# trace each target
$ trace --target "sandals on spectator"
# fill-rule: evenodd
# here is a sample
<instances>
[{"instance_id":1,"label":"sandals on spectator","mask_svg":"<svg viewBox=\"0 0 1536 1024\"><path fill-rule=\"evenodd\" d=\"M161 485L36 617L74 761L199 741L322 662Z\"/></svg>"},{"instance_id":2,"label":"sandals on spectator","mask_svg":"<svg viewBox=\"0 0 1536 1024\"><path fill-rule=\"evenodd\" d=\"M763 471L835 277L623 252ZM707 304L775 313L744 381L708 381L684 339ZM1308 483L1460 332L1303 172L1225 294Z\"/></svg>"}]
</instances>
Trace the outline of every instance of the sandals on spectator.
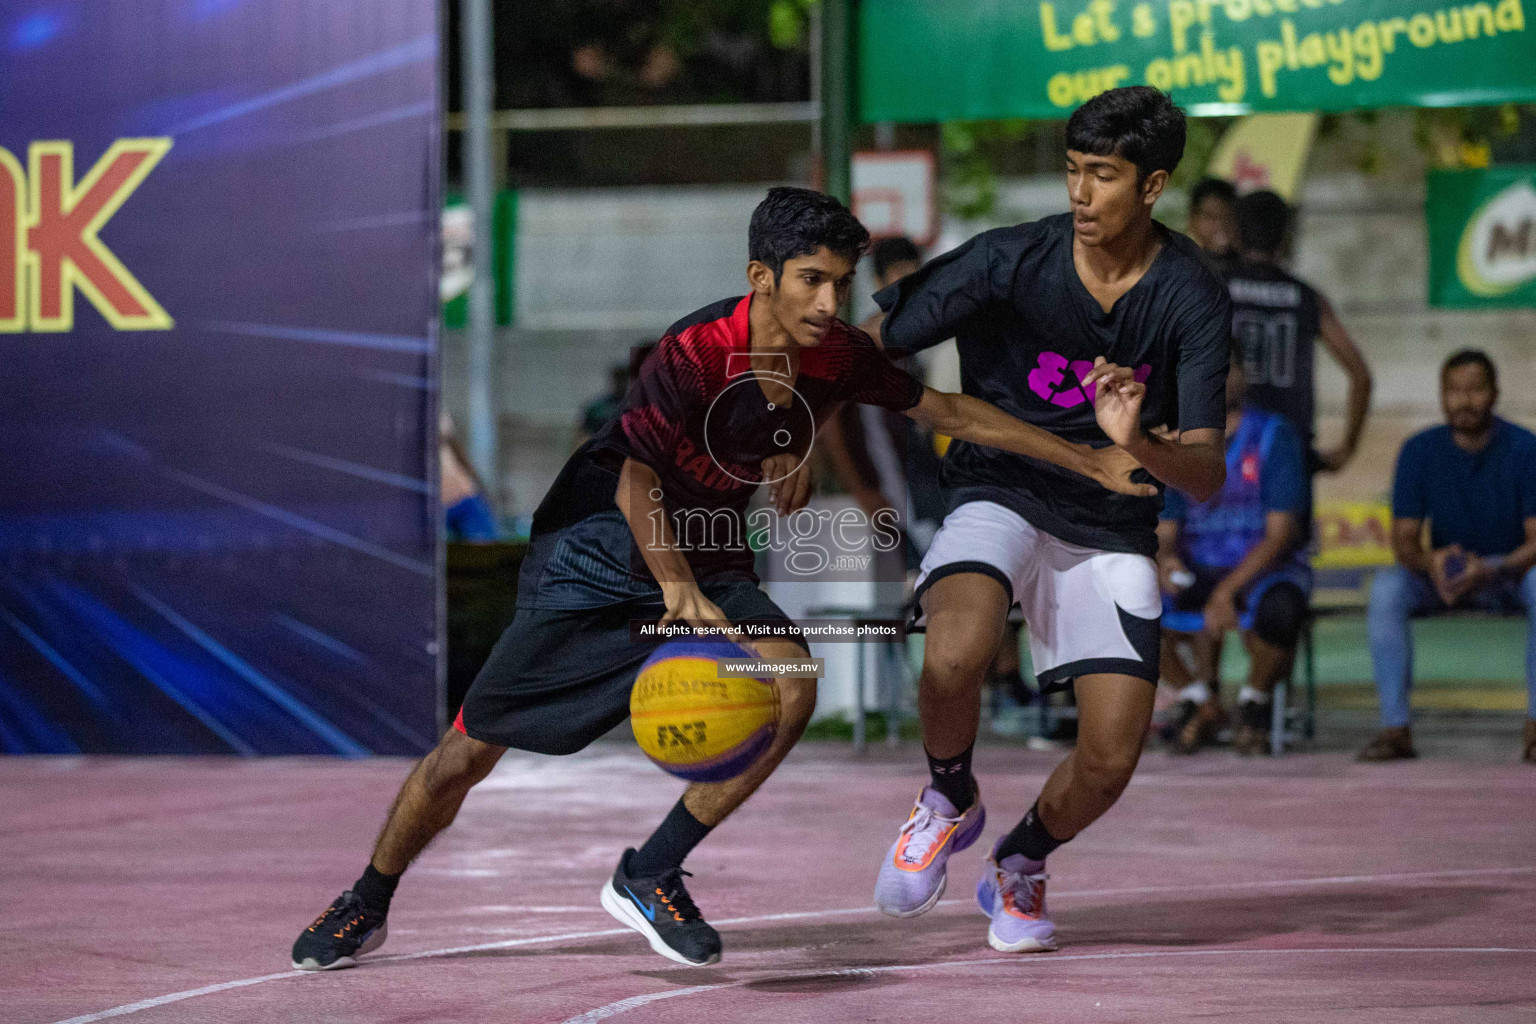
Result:
<instances>
[{"instance_id":1,"label":"sandals on spectator","mask_svg":"<svg viewBox=\"0 0 1536 1024\"><path fill-rule=\"evenodd\" d=\"M1196 707L1184 720L1177 732L1171 745L1171 752L1182 755L1192 755L1212 742L1225 716L1223 710L1217 702L1213 701Z\"/></svg>"},{"instance_id":2,"label":"sandals on spectator","mask_svg":"<svg viewBox=\"0 0 1536 1024\"><path fill-rule=\"evenodd\" d=\"M1374 737L1359 754L1357 759L1366 762L1381 762L1394 760L1415 758L1417 754L1413 746L1410 731L1406 726L1384 730Z\"/></svg>"}]
</instances>

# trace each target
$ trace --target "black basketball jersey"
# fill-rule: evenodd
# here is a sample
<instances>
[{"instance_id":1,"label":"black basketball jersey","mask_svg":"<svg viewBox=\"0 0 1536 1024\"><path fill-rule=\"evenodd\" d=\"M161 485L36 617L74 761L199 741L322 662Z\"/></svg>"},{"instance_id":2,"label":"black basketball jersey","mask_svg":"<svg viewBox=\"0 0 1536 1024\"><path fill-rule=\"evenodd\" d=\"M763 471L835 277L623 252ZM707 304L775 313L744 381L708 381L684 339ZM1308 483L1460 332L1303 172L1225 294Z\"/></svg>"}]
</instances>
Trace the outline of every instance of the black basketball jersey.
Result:
<instances>
[{"instance_id":1,"label":"black basketball jersey","mask_svg":"<svg viewBox=\"0 0 1536 1024\"><path fill-rule=\"evenodd\" d=\"M1315 346L1320 330L1320 304L1316 290L1273 264L1239 262L1228 267L1226 279L1232 303L1232 332L1243 350L1248 402L1284 417L1309 449L1314 435L1315 398L1314 361Z\"/></svg>"},{"instance_id":2,"label":"black basketball jersey","mask_svg":"<svg viewBox=\"0 0 1536 1024\"><path fill-rule=\"evenodd\" d=\"M1164 245L1141 279L1105 311L1083 283L1074 265L1072 215L1063 214L983 233L874 296L886 313L881 336L892 346L915 352L954 336L960 353L963 391L1068 440L1100 447L1111 443L1096 423L1092 397L1080 384L1099 356L1131 369L1146 386L1141 422L1149 428L1163 424L1183 430L1225 426L1224 392L1230 353L1229 304L1225 291L1188 237L1159 227ZM955 505L980 499L1005 505L1035 526L1067 542L1104 550L1154 554L1160 496L1138 497L1109 492L1096 483L1052 464L958 440L944 458L943 480Z\"/></svg>"}]
</instances>

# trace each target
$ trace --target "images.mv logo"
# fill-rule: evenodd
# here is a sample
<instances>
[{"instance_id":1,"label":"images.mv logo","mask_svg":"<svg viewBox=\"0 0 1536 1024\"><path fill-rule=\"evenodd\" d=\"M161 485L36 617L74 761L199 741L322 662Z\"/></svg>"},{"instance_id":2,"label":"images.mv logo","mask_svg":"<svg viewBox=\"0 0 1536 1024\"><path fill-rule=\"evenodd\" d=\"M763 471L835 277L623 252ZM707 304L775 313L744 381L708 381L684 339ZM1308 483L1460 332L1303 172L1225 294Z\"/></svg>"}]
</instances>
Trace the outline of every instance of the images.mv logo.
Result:
<instances>
[{"instance_id":1,"label":"images.mv logo","mask_svg":"<svg viewBox=\"0 0 1536 1024\"><path fill-rule=\"evenodd\" d=\"M77 183L74 176L74 144L66 140L35 141L30 144L26 169L12 153L0 147L0 333L70 331L74 325L74 293L77 288L116 330L169 330L175 323L166 312L97 235L171 148L171 138L122 138L116 140Z\"/></svg>"}]
</instances>

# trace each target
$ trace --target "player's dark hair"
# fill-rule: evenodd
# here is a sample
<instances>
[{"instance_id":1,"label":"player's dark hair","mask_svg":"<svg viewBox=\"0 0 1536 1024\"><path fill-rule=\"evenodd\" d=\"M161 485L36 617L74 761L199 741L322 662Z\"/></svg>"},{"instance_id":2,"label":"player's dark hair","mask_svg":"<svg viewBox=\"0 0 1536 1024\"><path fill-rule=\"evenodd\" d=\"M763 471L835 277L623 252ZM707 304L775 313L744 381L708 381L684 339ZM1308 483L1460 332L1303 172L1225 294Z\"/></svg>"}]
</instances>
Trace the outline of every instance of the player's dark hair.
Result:
<instances>
[{"instance_id":1,"label":"player's dark hair","mask_svg":"<svg viewBox=\"0 0 1536 1024\"><path fill-rule=\"evenodd\" d=\"M904 262L921 263L921 255L918 248L912 240L904 236L897 236L882 239L874 244L871 253L877 277L882 277L891 266Z\"/></svg>"},{"instance_id":2,"label":"player's dark hair","mask_svg":"<svg viewBox=\"0 0 1536 1024\"><path fill-rule=\"evenodd\" d=\"M1196 210L1207 198L1216 198L1232 206L1236 204L1238 199L1235 187L1229 182L1223 179L1208 176L1199 180L1190 190L1189 203L1191 211Z\"/></svg>"},{"instance_id":3,"label":"player's dark hair","mask_svg":"<svg viewBox=\"0 0 1536 1024\"><path fill-rule=\"evenodd\" d=\"M1273 191L1261 190L1243 196L1236 201L1236 221L1241 249L1268 255L1276 254L1283 248L1291 220L1291 209L1284 199Z\"/></svg>"},{"instance_id":4,"label":"player's dark hair","mask_svg":"<svg viewBox=\"0 0 1536 1024\"><path fill-rule=\"evenodd\" d=\"M1101 156L1119 156L1135 164L1140 180L1157 170L1172 173L1182 157L1186 138L1185 114L1166 94L1150 86L1134 86L1113 89L1093 97L1073 112L1066 125L1066 149Z\"/></svg>"},{"instance_id":5,"label":"player's dark hair","mask_svg":"<svg viewBox=\"0 0 1536 1024\"><path fill-rule=\"evenodd\" d=\"M1493 362L1485 352L1477 349L1464 348L1455 352L1446 359L1441 368L1441 377L1442 383L1449 372L1462 366L1473 364L1481 366L1484 370L1491 386L1496 389L1498 385L1497 372Z\"/></svg>"},{"instance_id":6,"label":"player's dark hair","mask_svg":"<svg viewBox=\"0 0 1536 1024\"><path fill-rule=\"evenodd\" d=\"M761 262L772 270L777 281L787 260L814 254L822 246L854 263L869 249L870 237L867 230L842 203L832 196L806 188L780 186L772 188L754 210L749 225L749 259Z\"/></svg>"}]
</instances>

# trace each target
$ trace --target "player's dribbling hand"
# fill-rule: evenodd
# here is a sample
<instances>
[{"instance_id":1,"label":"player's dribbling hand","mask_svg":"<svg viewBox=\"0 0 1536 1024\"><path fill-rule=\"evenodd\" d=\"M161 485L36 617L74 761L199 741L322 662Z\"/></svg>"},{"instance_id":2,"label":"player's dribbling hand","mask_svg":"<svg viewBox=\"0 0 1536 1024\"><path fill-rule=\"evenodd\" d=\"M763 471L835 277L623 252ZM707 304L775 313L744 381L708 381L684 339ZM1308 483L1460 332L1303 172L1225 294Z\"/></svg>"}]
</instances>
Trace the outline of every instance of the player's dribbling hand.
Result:
<instances>
[{"instance_id":1,"label":"player's dribbling hand","mask_svg":"<svg viewBox=\"0 0 1536 1024\"><path fill-rule=\"evenodd\" d=\"M1139 483L1131 480L1131 473L1143 467L1135 458L1118 446L1110 446L1098 449L1093 449L1088 456L1091 470L1090 477L1107 489L1119 493L1148 498L1157 494L1157 488L1152 483Z\"/></svg>"},{"instance_id":2,"label":"player's dribbling hand","mask_svg":"<svg viewBox=\"0 0 1536 1024\"><path fill-rule=\"evenodd\" d=\"M724 629L723 636L741 645L752 649L748 641L731 627L730 622L722 611L704 595L696 583L674 583L663 586L663 597L666 611L658 622L662 626L681 621L708 637L720 638Z\"/></svg>"},{"instance_id":3,"label":"player's dribbling hand","mask_svg":"<svg viewBox=\"0 0 1536 1024\"><path fill-rule=\"evenodd\" d=\"M763 479L768 485L767 501L781 515L786 515L805 507L814 489L814 480L810 460L790 451L770 456L761 462Z\"/></svg>"},{"instance_id":4,"label":"player's dribbling hand","mask_svg":"<svg viewBox=\"0 0 1536 1024\"><path fill-rule=\"evenodd\" d=\"M1093 396L1095 419L1108 437L1118 445L1128 446L1143 435L1140 420L1142 402L1145 394L1145 385L1135 381L1132 369L1108 362L1103 356L1096 358L1094 366L1082 379L1084 392Z\"/></svg>"}]
</instances>

